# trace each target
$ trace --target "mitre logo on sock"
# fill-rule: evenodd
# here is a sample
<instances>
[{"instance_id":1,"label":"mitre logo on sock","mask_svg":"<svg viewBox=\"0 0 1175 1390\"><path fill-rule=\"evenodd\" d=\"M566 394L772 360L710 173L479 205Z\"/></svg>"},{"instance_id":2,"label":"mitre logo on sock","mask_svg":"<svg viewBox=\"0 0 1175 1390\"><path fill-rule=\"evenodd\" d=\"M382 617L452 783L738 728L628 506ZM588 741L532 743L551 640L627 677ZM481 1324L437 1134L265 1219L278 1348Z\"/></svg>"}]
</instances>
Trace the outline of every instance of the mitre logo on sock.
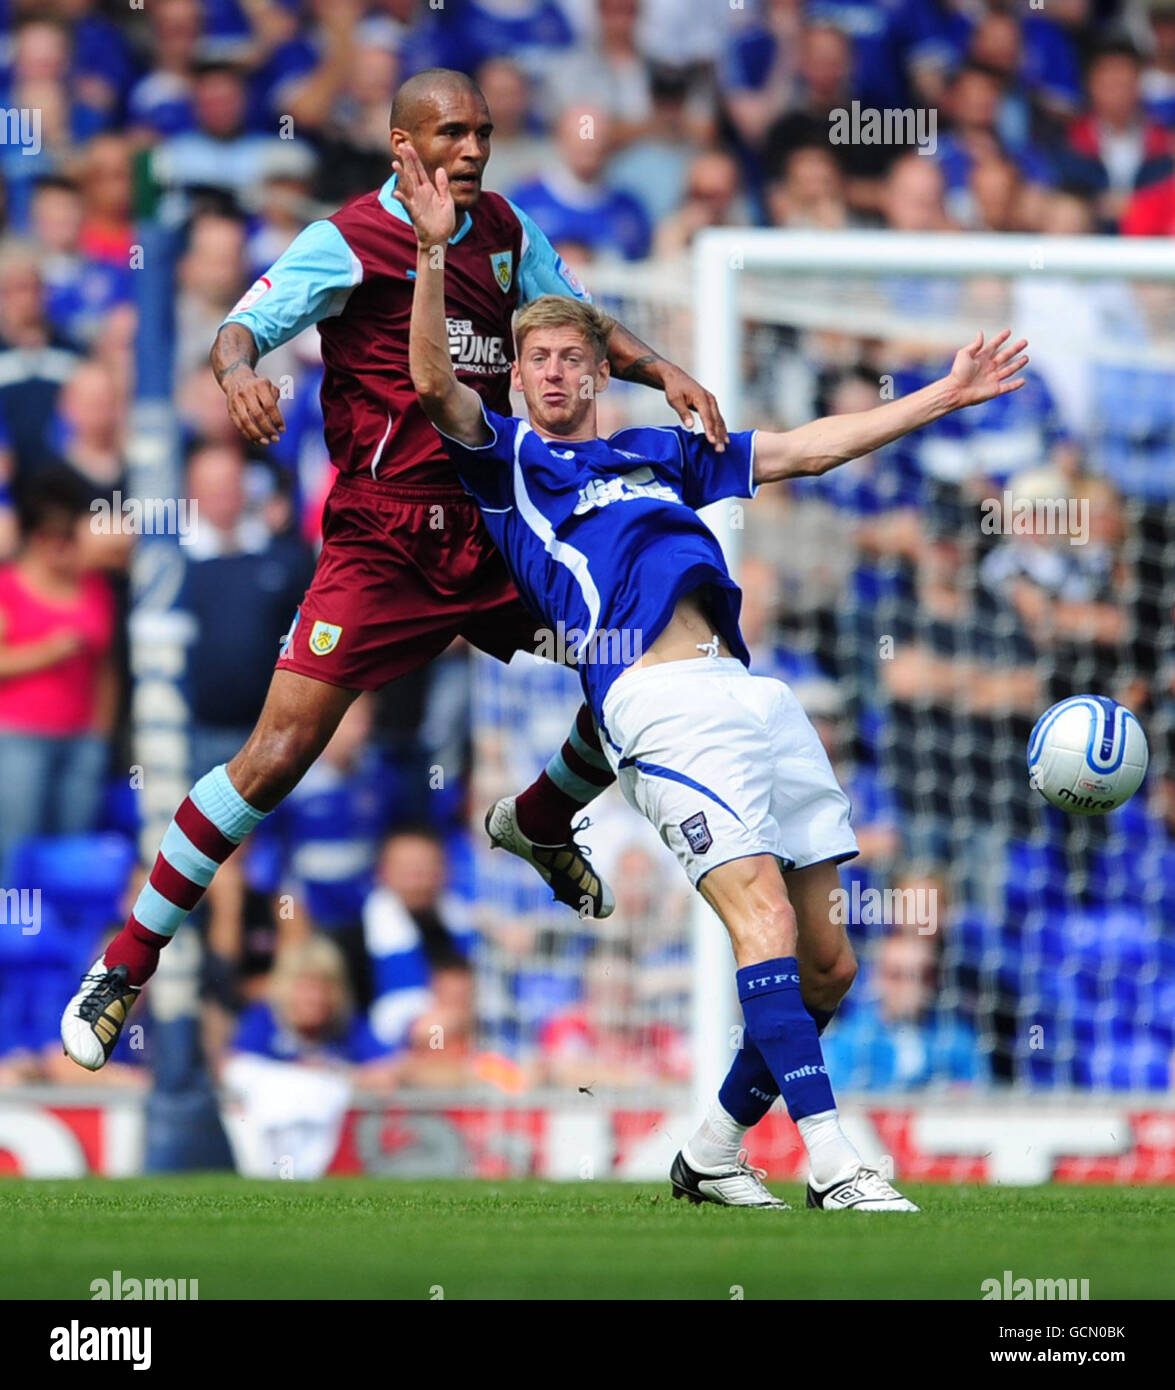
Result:
<instances>
[{"instance_id":1,"label":"mitre logo on sock","mask_svg":"<svg viewBox=\"0 0 1175 1390\"><path fill-rule=\"evenodd\" d=\"M802 1078L821 1074L827 1075L827 1068L823 1066L806 1065L783 1075L784 1084Z\"/></svg>"}]
</instances>

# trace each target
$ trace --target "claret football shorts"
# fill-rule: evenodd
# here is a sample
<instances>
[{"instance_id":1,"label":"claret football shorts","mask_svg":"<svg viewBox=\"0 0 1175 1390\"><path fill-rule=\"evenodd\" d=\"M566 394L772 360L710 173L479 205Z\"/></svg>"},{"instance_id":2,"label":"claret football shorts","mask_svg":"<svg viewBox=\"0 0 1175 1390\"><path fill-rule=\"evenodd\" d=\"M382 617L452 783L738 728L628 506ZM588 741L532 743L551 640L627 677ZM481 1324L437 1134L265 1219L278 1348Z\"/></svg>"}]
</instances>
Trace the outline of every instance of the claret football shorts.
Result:
<instances>
[{"instance_id":1,"label":"claret football shorts","mask_svg":"<svg viewBox=\"0 0 1175 1390\"><path fill-rule=\"evenodd\" d=\"M340 474L328 495L323 520L323 548L310 586L281 645L276 667L350 689L375 690L434 659L459 635L495 657L508 661L515 650L534 651L541 624L524 606L472 499L462 490L419 490Z\"/></svg>"},{"instance_id":2,"label":"claret football shorts","mask_svg":"<svg viewBox=\"0 0 1175 1390\"><path fill-rule=\"evenodd\" d=\"M774 854L785 871L829 860L840 862L855 856L859 849L850 825L850 807L816 732L792 690L779 680L751 675L735 658L702 658L631 669L613 683L603 704L604 747L627 801L654 825L695 886L708 871L733 859L762 854Z\"/></svg>"}]
</instances>

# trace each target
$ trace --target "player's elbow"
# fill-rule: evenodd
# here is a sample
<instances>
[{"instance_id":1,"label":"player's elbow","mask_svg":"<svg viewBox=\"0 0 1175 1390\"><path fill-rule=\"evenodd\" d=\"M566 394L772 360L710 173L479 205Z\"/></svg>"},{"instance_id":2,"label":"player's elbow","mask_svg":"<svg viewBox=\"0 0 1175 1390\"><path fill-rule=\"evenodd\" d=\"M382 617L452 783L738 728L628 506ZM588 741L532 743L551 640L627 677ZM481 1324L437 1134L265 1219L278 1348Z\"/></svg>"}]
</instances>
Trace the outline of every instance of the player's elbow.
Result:
<instances>
[{"instance_id":1,"label":"player's elbow","mask_svg":"<svg viewBox=\"0 0 1175 1390\"><path fill-rule=\"evenodd\" d=\"M818 477L847 461L844 457L829 455L807 457L799 461L792 470L790 477Z\"/></svg>"},{"instance_id":2,"label":"player's elbow","mask_svg":"<svg viewBox=\"0 0 1175 1390\"><path fill-rule=\"evenodd\" d=\"M451 392L452 382L443 375L423 367L419 370L413 369L411 374L415 391L427 415L436 423L439 416L443 415L446 403Z\"/></svg>"},{"instance_id":3,"label":"player's elbow","mask_svg":"<svg viewBox=\"0 0 1175 1390\"><path fill-rule=\"evenodd\" d=\"M418 397L426 415L435 428L446 434L456 434L453 403L454 397L453 382L425 375L420 382L414 381Z\"/></svg>"}]
</instances>

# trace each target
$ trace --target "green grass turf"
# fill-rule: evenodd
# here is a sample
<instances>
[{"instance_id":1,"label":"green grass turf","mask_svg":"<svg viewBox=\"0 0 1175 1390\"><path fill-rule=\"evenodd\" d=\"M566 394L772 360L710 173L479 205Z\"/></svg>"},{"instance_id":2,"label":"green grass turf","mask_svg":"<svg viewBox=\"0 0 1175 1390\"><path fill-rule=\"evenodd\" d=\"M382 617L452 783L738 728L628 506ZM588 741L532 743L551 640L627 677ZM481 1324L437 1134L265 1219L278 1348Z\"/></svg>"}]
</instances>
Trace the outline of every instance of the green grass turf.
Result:
<instances>
[{"instance_id":1,"label":"green grass turf","mask_svg":"<svg viewBox=\"0 0 1175 1390\"><path fill-rule=\"evenodd\" d=\"M607 1182L331 1180L310 1184L206 1175L136 1180L0 1181L0 1221L5 1257L0 1267L0 1298L90 1298L90 1281L121 1269L123 1277L198 1278L200 1298L429 1298L432 1286L442 1285L445 1299L728 1298L736 1284L747 1298L978 1299L981 1281L1010 1268L1016 1277L1089 1278L1091 1298L1153 1299L1175 1297L1175 1188L912 1186L905 1190L925 1208L920 1216L808 1212L799 1186L776 1189L796 1206L791 1212L739 1211L673 1201L666 1186Z\"/></svg>"}]
</instances>

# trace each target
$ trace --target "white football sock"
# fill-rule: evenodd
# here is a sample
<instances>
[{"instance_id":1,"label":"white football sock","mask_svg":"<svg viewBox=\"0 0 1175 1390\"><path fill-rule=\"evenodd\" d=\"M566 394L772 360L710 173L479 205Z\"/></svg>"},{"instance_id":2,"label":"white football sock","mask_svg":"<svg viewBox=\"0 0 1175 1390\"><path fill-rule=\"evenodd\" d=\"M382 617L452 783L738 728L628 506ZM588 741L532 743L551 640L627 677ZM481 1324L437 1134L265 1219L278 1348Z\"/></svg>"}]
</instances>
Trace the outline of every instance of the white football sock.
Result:
<instances>
[{"instance_id":1,"label":"white football sock","mask_svg":"<svg viewBox=\"0 0 1175 1390\"><path fill-rule=\"evenodd\" d=\"M863 1161L842 1130L837 1109L833 1109L802 1118L796 1123L809 1155L812 1185L822 1189L844 1176Z\"/></svg>"},{"instance_id":2,"label":"white football sock","mask_svg":"<svg viewBox=\"0 0 1175 1390\"><path fill-rule=\"evenodd\" d=\"M718 1171L732 1167L736 1161L748 1128L740 1124L715 1099L698 1129L683 1147L683 1155L689 1167L702 1172Z\"/></svg>"}]
</instances>

